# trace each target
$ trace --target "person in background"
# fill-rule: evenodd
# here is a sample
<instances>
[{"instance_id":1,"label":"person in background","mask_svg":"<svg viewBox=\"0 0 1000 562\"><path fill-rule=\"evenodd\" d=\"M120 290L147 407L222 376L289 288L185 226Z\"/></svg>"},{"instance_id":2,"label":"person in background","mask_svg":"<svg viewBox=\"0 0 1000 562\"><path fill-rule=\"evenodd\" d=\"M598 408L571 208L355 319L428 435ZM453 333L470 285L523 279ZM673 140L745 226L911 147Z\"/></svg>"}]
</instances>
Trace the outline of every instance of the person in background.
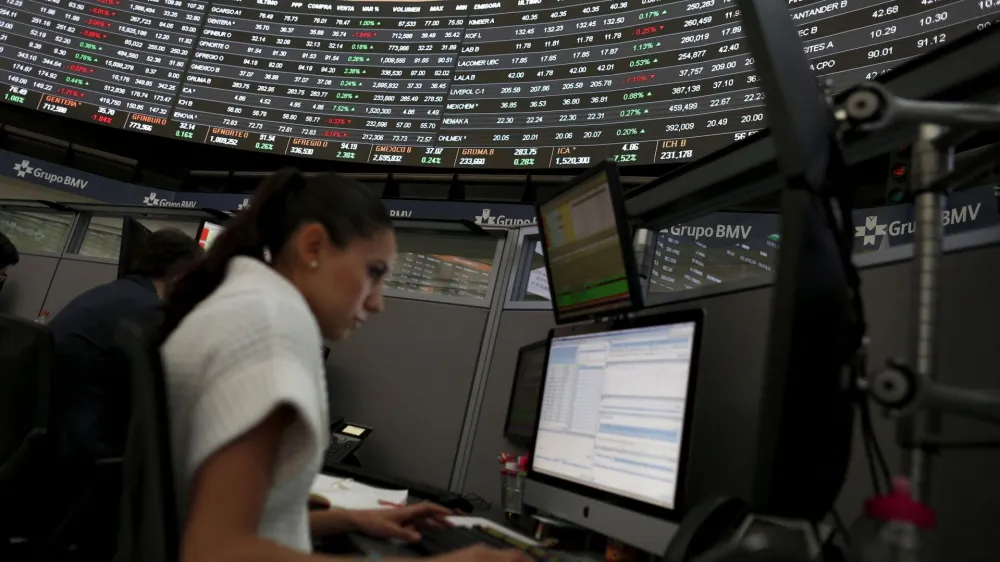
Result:
<instances>
[{"instance_id":1,"label":"person in background","mask_svg":"<svg viewBox=\"0 0 1000 562\"><path fill-rule=\"evenodd\" d=\"M19 263L19 254L13 243L4 234L0 233L0 286L6 280L9 268Z\"/></svg>"},{"instance_id":2,"label":"person in background","mask_svg":"<svg viewBox=\"0 0 1000 562\"><path fill-rule=\"evenodd\" d=\"M443 524L447 510L427 504L380 510L307 510L310 488L320 468L323 449L328 441L328 397L321 353L323 339L342 340L383 309L382 283L396 259L396 243L389 216L379 199L364 185L334 174L305 177L296 170L282 170L264 181L247 209L234 216L197 266L186 272L168 298L162 354L167 388L178 509L182 522L181 562L317 562L337 559L313 554L313 539L341 532L361 532L383 538L418 540L421 527ZM527 562L524 553L483 548L462 550L440 558L457 562Z\"/></svg>"},{"instance_id":3,"label":"person in background","mask_svg":"<svg viewBox=\"0 0 1000 562\"><path fill-rule=\"evenodd\" d=\"M130 388L127 368L115 345L116 332L122 321L128 319L147 324L162 321L160 308L170 282L203 252L191 236L175 229L162 229L151 234L132 267L132 273L120 279L91 289L78 296L63 308L48 325L53 334L55 359L51 382L52 393L51 422L56 441L56 459L59 464L87 464L100 459L122 456L129 413Z\"/></svg>"}]
</instances>

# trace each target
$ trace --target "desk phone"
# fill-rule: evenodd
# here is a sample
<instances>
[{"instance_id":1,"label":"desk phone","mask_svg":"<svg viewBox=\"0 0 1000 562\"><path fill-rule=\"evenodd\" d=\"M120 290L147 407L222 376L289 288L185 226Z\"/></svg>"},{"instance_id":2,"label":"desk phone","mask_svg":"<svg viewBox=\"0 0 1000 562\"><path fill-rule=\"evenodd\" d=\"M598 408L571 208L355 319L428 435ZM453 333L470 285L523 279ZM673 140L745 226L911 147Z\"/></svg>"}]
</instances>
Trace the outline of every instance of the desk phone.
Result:
<instances>
[{"instance_id":1,"label":"desk phone","mask_svg":"<svg viewBox=\"0 0 1000 562\"><path fill-rule=\"evenodd\" d=\"M364 439L371 434L372 428L353 423L348 423L341 420L331 424L331 436L329 445L324 455L324 466L339 464L358 450Z\"/></svg>"}]
</instances>

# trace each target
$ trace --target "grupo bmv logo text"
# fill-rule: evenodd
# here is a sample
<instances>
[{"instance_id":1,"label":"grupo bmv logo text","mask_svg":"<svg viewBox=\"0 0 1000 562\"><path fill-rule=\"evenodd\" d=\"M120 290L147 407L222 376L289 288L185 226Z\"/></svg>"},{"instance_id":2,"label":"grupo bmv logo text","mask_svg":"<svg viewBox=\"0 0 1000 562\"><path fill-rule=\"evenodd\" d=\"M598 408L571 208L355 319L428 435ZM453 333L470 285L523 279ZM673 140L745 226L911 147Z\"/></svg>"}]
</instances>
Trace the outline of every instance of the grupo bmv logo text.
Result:
<instances>
[{"instance_id":1,"label":"grupo bmv logo text","mask_svg":"<svg viewBox=\"0 0 1000 562\"><path fill-rule=\"evenodd\" d=\"M195 208L197 203L196 201L174 201L158 197L156 192L150 192L149 195L143 198L143 203L148 206L178 208Z\"/></svg>"},{"instance_id":2,"label":"grupo bmv logo text","mask_svg":"<svg viewBox=\"0 0 1000 562\"><path fill-rule=\"evenodd\" d=\"M40 167L32 166L30 160L24 159L20 162L14 164L13 170L18 178L35 178L49 184L53 184L64 185L71 188L84 189L90 181L68 175L48 172Z\"/></svg>"},{"instance_id":3,"label":"grupo bmv logo text","mask_svg":"<svg viewBox=\"0 0 1000 562\"><path fill-rule=\"evenodd\" d=\"M915 222L897 220L884 223L879 223L879 217L874 215L865 216L864 224L855 227L855 238L862 238L862 246L874 246L886 237L894 237L915 234ZM941 220L942 226L946 227L976 222L980 215L982 203L974 203L942 211Z\"/></svg>"}]
</instances>

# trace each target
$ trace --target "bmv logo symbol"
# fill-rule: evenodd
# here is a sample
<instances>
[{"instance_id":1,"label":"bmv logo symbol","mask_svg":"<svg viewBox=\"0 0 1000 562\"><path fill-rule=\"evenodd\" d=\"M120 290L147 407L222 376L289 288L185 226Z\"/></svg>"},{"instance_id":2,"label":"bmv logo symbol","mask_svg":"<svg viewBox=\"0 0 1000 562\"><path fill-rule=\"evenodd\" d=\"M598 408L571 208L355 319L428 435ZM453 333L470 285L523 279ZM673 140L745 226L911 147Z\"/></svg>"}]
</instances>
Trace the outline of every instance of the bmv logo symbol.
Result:
<instances>
[{"instance_id":1,"label":"bmv logo symbol","mask_svg":"<svg viewBox=\"0 0 1000 562\"><path fill-rule=\"evenodd\" d=\"M518 219L508 218L503 215L493 216L491 210L487 208L484 208L481 214L475 217L475 223L482 225L513 226L517 226L533 224L537 221L534 218L530 219Z\"/></svg>"},{"instance_id":2,"label":"bmv logo symbol","mask_svg":"<svg viewBox=\"0 0 1000 562\"><path fill-rule=\"evenodd\" d=\"M863 245L875 245L877 237L886 234L887 224L878 224L878 216L867 216L865 220L865 225L857 226L855 237L863 237Z\"/></svg>"},{"instance_id":3,"label":"bmv logo symbol","mask_svg":"<svg viewBox=\"0 0 1000 562\"><path fill-rule=\"evenodd\" d=\"M196 201L170 201L170 200L158 197L156 192L150 192L150 194L143 198L143 203L148 206L160 207L183 208L192 208L196 207Z\"/></svg>"},{"instance_id":4,"label":"bmv logo symbol","mask_svg":"<svg viewBox=\"0 0 1000 562\"><path fill-rule=\"evenodd\" d=\"M150 206L158 206L162 199L158 199L156 192L152 192L147 196L143 198L143 203Z\"/></svg>"},{"instance_id":5,"label":"bmv logo symbol","mask_svg":"<svg viewBox=\"0 0 1000 562\"><path fill-rule=\"evenodd\" d=\"M19 163L15 163L14 169L18 177L22 178L29 174L33 173L33 169L30 165L30 163L26 158Z\"/></svg>"},{"instance_id":6,"label":"bmv logo symbol","mask_svg":"<svg viewBox=\"0 0 1000 562\"><path fill-rule=\"evenodd\" d=\"M43 168L32 166L29 160L24 159L20 162L14 164L13 169L18 178L35 178L49 184L58 184L79 189L84 189L90 181L71 176L47 172Z\"/></svg>"}]
</instances>

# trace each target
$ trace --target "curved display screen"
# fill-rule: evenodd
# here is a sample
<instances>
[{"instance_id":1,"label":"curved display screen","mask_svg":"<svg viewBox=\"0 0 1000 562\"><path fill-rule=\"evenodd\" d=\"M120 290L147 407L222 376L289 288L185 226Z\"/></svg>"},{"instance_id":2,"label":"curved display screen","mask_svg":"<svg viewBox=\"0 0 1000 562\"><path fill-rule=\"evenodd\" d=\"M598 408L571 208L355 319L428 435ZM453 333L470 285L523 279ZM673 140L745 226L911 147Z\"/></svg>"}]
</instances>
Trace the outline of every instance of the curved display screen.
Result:
<instances>
[{"instance_id":1,"label":"curved display screen","mask_svg":"<svg viewBox=\"0 0 1000 562\"><path fill-rule=\"evenodd\" d=\"M6 102L134 131L240 149L364 163L435 166L452 168L585 167L606 157L622 164L658 164L696 159L765 127L762 96L734 0L480 0L466 1L193 0L0 0L0 73ZM990 25L1000 9L1000 0L787 0L817 75L830 77L836 89L878 75L951 39Z\"/></svg>"}]
</instances>

